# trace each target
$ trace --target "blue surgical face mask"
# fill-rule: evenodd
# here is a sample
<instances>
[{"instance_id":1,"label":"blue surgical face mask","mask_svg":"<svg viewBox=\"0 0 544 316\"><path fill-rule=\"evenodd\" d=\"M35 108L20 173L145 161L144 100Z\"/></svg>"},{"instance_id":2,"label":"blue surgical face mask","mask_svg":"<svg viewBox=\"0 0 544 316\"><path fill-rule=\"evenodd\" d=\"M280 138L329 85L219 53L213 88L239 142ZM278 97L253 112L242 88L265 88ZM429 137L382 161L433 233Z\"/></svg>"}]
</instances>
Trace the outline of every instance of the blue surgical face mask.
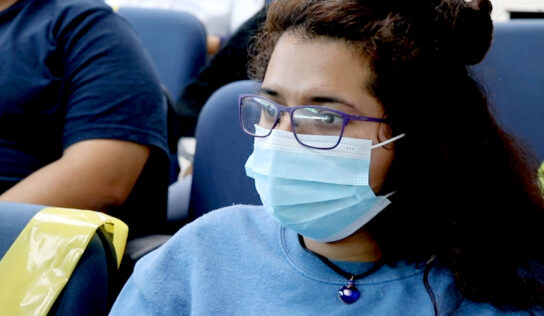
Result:
<instances>
[{"instance_id":1,"label":"blue surgical face mask","mask_svg":"<svg viewBox=\"0 0 544 316\"><path fill-rule=\"evenodd\" d=\"M255 180L256 189L267 212L282 225L293 230L302 235L321 242L330 242L340 240L352 234L368 222L390 203L386 196L376 196L369 185L369 174L371 150L402 137L404 134L373 146L371 140L344 137L336 148L329 150L323 150L307 148L298 143L291 132L275 130L266 138L255 138L254 150L248 159L245 166L247 175ZM298 135L312 141L327 141L330 136Z\"/></svg>"}]
</instances>

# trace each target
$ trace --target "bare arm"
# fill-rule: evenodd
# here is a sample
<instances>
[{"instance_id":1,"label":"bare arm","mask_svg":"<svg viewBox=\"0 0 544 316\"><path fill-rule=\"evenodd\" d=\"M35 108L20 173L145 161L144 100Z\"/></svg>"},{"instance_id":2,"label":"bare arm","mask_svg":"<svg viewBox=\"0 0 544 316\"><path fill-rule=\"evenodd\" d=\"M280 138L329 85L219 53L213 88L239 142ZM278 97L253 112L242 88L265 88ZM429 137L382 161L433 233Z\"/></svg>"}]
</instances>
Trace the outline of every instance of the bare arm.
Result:
<instances>
[{"instance_id":1,"label":"bare arm","mask_svg":"<svg viewBox=\"0 0 544 316\"><path fill-rule=\"evenodd\" d=\"M150 154L149 147L126 141L103 139L95 139L78 142L72 145L65 150L61 158L36 171L0 196L0 201L13 201L40 204L51 206L67 207L98 210L107 210L108 207L122 204L130 193Z\"/></svg>"}]
</instances>

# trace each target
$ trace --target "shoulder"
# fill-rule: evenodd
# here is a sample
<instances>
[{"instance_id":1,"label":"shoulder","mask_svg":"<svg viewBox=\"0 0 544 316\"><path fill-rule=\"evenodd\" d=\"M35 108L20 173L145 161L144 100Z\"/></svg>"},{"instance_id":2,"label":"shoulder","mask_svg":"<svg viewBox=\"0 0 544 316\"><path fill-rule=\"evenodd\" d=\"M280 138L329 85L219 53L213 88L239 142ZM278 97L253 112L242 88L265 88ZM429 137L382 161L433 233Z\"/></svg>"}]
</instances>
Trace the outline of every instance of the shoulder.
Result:
<instances>
[{"instance_id":1,"label":"shoulder","mask_svg":"<svg viewBox=\"0 0 544 316\"><path fill-rule=\"evenodd\" d=\"M16 26L10 28L16 31L20 29L25 29L25 36L29 36L28 30L34 30L42 34L45 32L47 36L55 38L64 33L68 29L77 29L80 24L94 23L98 20L105 19L120 21L123 20L115 14L110 6L99 0L20 0L10 9L14 13L12 18L8 19L9 23Z\"/></svg>"},{"instance_id":2,"label":"shoulder","mask_svg":"<svg viewBox=\"0 0 544 316\"><path fill-rule=\"evenodd\" d=\"M103 35L116 34L122 40L130 26L125 20L115 13L111 7L99 0L20 0L25 2L21 4L21 9L10 23L14 25L16 30L24 29L26 34L30 31L46 38L50 45L57 46L69 45L72 38L76 38L71 45L77 44L80 37L84 40L91 34Z\"/></svg>"},{"instance_id":3,"label":"shoulder","mask_svg":"<svg viewBox=\"0 0 544 316\"><path fill-rule=\"evenodd\" d=\"M81 18L85 19L91 17L93 13L105 16L114 16L112 8L103 2L98 0L29 0L23 5L26 9L21 12L25 15L30 16L35 15L45 17L55 21L69 21L77 18Z\"/></svg>"},{"instance_id":4,"label":"shoulder","mask_svg":"<svg viewBox=\"0 0 544 316\"><path fill-rule=\"evenodd\" d=\"M124 41L127 31L131 32L129 23L123 18L114 12L112 7L100 0L28 0L29 2L23 13L24 18L31 18L36 19L36 25L43 25L43 21L48 21L47 33L59 41L67 41L73 36L84 36L95 33L107 36L114 34L121 34L117 40Z\"/></svg>"},{"instance_id":5,"label":"shoulder","mask_svg":"<svg viewBox=\"0 0 544 316\"><path fill-rule=\"evenodd\" d=\"M262 233L271 229L275 224L266 213L262 206L237 205L227 207L215 210L202 216L184 227L171 239L174 241L189 238L197 238L206 241L213 241L217 239L229 239L233 238L240 239L252 239L257 231Z\"/></svg>"},{"instance_id":6,"label":"shoulder","mask_svg":"<svg viewBox=\"0 0 544 316\"><path fill-rule=\"evenodd\" d=\"M228 222L235 222L232 224L241 224L249 222L254 223L260 223L269 219L263 207L262 206L248 205L234 205L232 206L224 207L205 214L186 226L190 227L194 226L193 230L203 225L206 226L212 224L218 224Z\"/></svg>"},{"instance_id":7,"label":"shoulder","mask_svg":"<svg viewBox=\"0 0 544 316\"><path fill-rule=\"evenodd\" d=\"M55 27L59 37L67 36L72 33L95 33L107 35L112 34L124 34L130 28L128 22L115 13L111 7L101 1L95 0L53 0L54 5ZM119 40L123 40L123 37L119 37Z\"/></svg>"},{"instance_id":8,"label":"shoulder","mask_svg":"<svg viewBox=\"0 0 544 316\"><path fill-rule=\"evenodd\" d=\"M251 246L260 243L273 244L277 225L271 221L262 207L242 205L238 205L219 209L204 215L180 229L171 239L158 249L140 260L147 265L156 266L171 260L180 264L168 266L179 274L178 268L187 271L213 259L215 265L222 265L229 261L233 253L241 254L250 251Z\"/></svg>"},{"instance_id":9,"label":"shoulder","mask_svg":"<svg viewBox=\"0 0 544 316\"><path fill-rule=\"evenodd\" d=\"M95 0L54 0L46 2L52 7L55 8L56 12L63 15L66 15L66 17L70 17L77 16L83 13L87 13L94 12L101 13L107 15L113 14L113 10L110 6L105 3L101 1ZM41 3L43 1L37 1Z\"/></svg>"},{"instance_id":10,"label":"shoulder","mask_svg":"<svg viewBox=\"0 0 544 316\"><path fill-rule=\"evenodd\" d=\"M179 260L187 261L188 260L197 262L204 257L209 257L209 252L212 248L214 255L217 259L222 253L228 254L231 250L245 248L257 239L271 238L277 226L269 217L261 206L235 205L213 211L202 216L180 229L172 238L154 253L150 254L153 259L146 260L162 260L163 257L168 260L173 257L180 256Z\"/></svg>"},{"instance_id":11,"label":"shoulder","mask_svg":"<svg viewBox=\"0 0 544 316\"><path fill-rule=\"evenodd\" d=\"M207 286L209 277L214 278L216 282L222 282L218 273L226 277L232 273L221 274L220 271L231 271L232 266L237 266L235 262L245 262L257 257L252 248L254 244L261 244L267 240L274 230L273 226L267 227L267 216L262 207L239 205L217 210L209 213L186 225L162 246L139 260L129 281L123 290L118 301L120 305L129 305L130 298L138 297L138 305L157 309L172 308L176 310L186 310L191 299L192 287Z\"/></svg>"}]
</instances>

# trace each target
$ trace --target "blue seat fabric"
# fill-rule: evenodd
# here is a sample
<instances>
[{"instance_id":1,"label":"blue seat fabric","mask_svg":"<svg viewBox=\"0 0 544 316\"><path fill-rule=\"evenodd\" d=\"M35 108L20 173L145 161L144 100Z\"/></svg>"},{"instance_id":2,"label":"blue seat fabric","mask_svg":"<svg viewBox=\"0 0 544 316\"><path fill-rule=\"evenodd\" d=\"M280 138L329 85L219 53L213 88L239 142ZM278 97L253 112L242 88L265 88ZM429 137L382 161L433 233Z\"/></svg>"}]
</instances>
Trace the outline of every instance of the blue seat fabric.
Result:
<instances>
[{"instance_id":1,"label":"blue seat fabric","mask_svg":"<svg viewBox=\"0 0 544 316\"><path fill-rule=\"evenodd\" d=\"M540 160L544 160L544 20L515 20L513 21L495 23L494 39L491 48L483 62L473 68L473 72L486 89L491 106L495 111L501 124L510 132L517 136L535 151Z\"/></svg>"},{"instance_id":2,"label":"blue seat fabric","mask_svg":"<svg viewBox=\"0 0 544 316\"><path fill-rule=\"evenodd\" d=\"M244 166L247 159L253 150L253 138L244 133L240 127L237 101L239 94L248 93L255 93L257 85L254 81L246 80L231 83L217 90L206 103L200 114L196 130L196 147L194 161L194 167L189 210L189 220L193 219L205 213L218 208L234 204L245 204L260 205L261 202L254 186L253 180L246 176Z\"/></svg>"},{"instance_id":3,"label":"blue seat fabric","mask_svg":"<svg viewBox=\"0 0 544 316\"><path fill-rule=\"evenodd\" d=\"M165 85L173 100L178 99L184 86L196 75L205 62L206 56L206 31L199 19L187 12L148 8L122 7L118 9L118 14L125 18L131 25L142 42L145 49L149 52L152 62L156 68L161 83Z\"/></svg>"}]
</instances>

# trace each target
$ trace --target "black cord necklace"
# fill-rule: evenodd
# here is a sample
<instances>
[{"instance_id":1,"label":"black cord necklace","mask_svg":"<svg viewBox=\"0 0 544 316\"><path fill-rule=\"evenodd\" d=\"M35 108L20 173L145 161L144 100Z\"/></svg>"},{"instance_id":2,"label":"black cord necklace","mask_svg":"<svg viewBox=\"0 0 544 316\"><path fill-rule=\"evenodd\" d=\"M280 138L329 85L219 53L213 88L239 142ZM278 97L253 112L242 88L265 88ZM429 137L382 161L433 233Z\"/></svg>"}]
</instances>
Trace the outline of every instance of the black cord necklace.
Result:
<instances>
[{"instance_id":1,"label":"black cord necklace","mask_svg":"<svg viewBox=\"0 0 544 316\"><path fill-rule=\"evenodd\" d=\"M379 261L374 264L370 269L365 272L361 274L354 275L343 270L334 264L327 258L319 254L313 252L309 250L306 246L302 235L298 235L300 245L308 252L321 260L325 264L334 271L348 280L347 285L340 288L337 294L341 301L347 304L351 304L355 302L359 299L361 294L355 285L355 281L363 278L371 274L379 269L383 265L383 261Z\"/></svg>"}]
</instances>

